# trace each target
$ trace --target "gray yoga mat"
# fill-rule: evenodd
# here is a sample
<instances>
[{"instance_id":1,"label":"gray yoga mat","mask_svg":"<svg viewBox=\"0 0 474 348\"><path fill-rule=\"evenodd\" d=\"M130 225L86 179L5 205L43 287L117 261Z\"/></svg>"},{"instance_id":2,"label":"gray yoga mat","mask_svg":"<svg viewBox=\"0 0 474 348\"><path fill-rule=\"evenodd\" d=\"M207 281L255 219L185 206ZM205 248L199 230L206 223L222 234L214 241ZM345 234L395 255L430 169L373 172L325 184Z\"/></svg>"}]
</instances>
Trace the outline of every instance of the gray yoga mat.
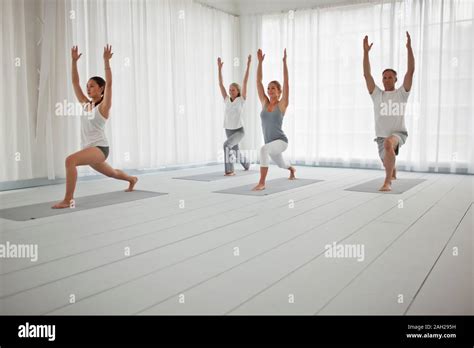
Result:
<instances>
[{"instance_id":1,"label":"gray yoga mat","mask_svg":"<svg viewBox=\"0 0 474 348\"><path fill-rule=\"evenodd\" d=\"M234 176L225 176L223 171L208 173L201 174L188 176L178 177L174 177L173 179L189 180L198 181L203 181L208 182L231 178L245 175L254 174L258 173L258 171L253 170L250 170L246 171L235 171L236 175Z\"/></svg>"},{"instance_id":2,"label":"gray yoga mat","mask_svg":"<svg viewBox=\"0 0 474 348\"><path fill-rule=\"evenodd\" d=\"M294 180L290 180L287 178L280 178L267 181L265 190L259 191L251 191L257 184L257 180L254 184L240 186L218 191L213 191L216 193L220 193L235 194L255 196L264 196L279 192L285 191L300 187L309 185L323 181L324 180L302 179L298 178Z\"/></svg>"},{"instance_id":3,"label":"gray yoga mat","mask_svg":"<svg viewBox=\"0 0 474 348\"><path fill-rule=\"evenodd\" d=\"M156 192L135 190L131 192L119 191L75 198L75 208L53 209L50 207L61 200L30 205L14 207L0 210L0 218L18 221L24 221L64 214L111 205L138 200L155 197L168 194Z\"/></svg>"},{"instance_id":4,"label":"gray yoga mat","mask_svg":"<svg viewBox=\"0 0 474 348\"><path fill-rule=\"evenodd\" d=\"M427 180L424 179L407 179L403 178L392 181L392 191L379 191L379 189L383 184L385 178L378 178L346 189L344 190L351 191L363 192L372 193L395 194L400 194Z\"/></svg>"}]
</instances>

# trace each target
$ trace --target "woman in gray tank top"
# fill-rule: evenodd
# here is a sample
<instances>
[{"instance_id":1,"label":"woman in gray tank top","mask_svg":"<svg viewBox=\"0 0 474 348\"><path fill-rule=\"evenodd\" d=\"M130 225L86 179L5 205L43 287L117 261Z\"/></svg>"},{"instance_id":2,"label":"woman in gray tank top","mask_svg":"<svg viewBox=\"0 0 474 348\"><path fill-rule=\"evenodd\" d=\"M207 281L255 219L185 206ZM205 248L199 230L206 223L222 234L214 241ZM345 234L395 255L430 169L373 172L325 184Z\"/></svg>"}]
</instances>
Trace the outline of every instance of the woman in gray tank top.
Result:
<instances>
[{"instance_id":1,"label":"woman in gray tank top","mask_svg":"<svg viewBox=\"0 0 474 348\"><path fill-rule=\"evenodd\" d=\"M223 82L222 69L223 63L220 57L218 59L218 66L219 86L225 104L224 125L225 131L227 138L223 145L225 168L225 176L231 176L235 175L234 170L234 163L237 159L246 171L249 170L250 164L246 157L239 149L239 144L245 135L243 122L242 118L243 110L247 95L247 85L251 60L251 55L248 55L247 67L244 78L242 88L236 83L232 83L229 87L229 95L228 95ZM231 156L235 155L235 161Z\"/></svg>"},{"instance_id":2,"label":"woman in gray tank top","mask_svg":"<svg viewBox=\"0 0 474 348\"><path fill-rule=\"evenodd\" d=\"M262 69L263 61L265 56L260 48L257 54L258 58L257 81L257 87L258 93L262 106L261 119L265 145L263 145L260 151L260 180L257 186L252 189L256 191L264 190L266 177L268 173L268 169L270 158L281 168L286 169L290 171L290 180L295 180L295 168L285 161L282 154L288 148L288 140L282 129L283 118L289 103L289 86L286 49L285 48L283 61L284 65L284 82L283 91L278 81L273 81L269 83L267 90L268 96L265 93L262 81L263 76Z\"/></svg>"},{"instance_id":3,"label":"woman in gray tank top","mask_svg":"<svg viewBox=\"0 0 474 348\"><path fill-rule=\"evenodd\" d=\"M73 47L71 51L72 61L72 79L74 91L77 98L86 110L94 115L94 118L89 119L89 115L81 115L81 136L82 150L68 156L65 161L66 171L66 189L65 198L60 202L51 207L55 209L69 208L74 206L74 194L77 178L77 166L85 165L89 165L94 169L104 175L129 182L129 188L125 191L132 191L139 178L128 175L122 171L111 167L105 162L109 152L109 148L107 140L105 136L105 122L109 119L112 102L112 75L109 61L113 55L111 46L107 45L104 49L103 55L106 79L105 81L100 77L92 77L87 84L87 93L89 98L85 96L80 86L77 66L77 62L82 54L79 54L77 46Z\"/></svg>"}]
</instances>

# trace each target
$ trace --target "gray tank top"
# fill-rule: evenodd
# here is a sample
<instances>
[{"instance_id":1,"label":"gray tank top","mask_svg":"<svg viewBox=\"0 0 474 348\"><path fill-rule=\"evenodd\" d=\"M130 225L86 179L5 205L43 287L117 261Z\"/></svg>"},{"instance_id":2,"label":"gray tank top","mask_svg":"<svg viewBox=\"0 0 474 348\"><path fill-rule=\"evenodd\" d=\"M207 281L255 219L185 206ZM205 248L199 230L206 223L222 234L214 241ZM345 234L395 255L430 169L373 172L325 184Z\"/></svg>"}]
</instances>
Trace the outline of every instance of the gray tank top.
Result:
<instances>
[{"instance_id":1,"label":"gray tank top","mask_svg":"<svg viewBox=\"0 0 474 348\"><path fill-rule=\"evenodd\" d=\"M263 108L261 113L262 127L264 138L265 144L269 143L276 140L281 140L288 143L288 140L282 129L283 118L284 116L277 104L272 112L268 112L268 103Z\"/></svg>"}]
</instances>

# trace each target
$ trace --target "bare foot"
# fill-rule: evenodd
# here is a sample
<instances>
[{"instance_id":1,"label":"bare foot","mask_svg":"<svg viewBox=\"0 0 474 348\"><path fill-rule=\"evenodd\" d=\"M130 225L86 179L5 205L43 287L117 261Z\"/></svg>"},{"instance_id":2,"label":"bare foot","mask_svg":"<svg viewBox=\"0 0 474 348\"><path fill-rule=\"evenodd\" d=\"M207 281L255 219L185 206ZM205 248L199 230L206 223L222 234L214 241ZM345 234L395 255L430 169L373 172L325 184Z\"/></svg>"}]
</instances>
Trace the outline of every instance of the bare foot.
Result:
<instances>
[{"instance_id":1,"label":"bare foot","mask_svg":"<svg viewBox=\"0 0 474 348\"><path fill-rule=\"evenodd\" d=\"M69 208L70 206L70 201L64 200L52 206L53 209L60 209Z\"/></svg>"},{"instance_id":2,"label":"bare foot","mask_svg":"<svg viewBox=\"0 0 474 348\"><path fill-rule=\"evenodd\" d=\"M295 175L296 169L294 167L290 167L289 169L290 171L290 175L289 180L293 180L296 179Z\"/></svg>"},{"instance_id":3,"label":"bare foot","mask_svg":"<svg viewBox=\"0 0 474 348\"><path fill-rule=\"evenodd\" d=\"M391 191L391 182L384 182L383 186L378 190L380 191Z\"/></svg>"},{"instance_id":4,"label":"bare foot","mask_svg":"<svg viewBox=\"0 0 474 348\"><path fill-rule=\"evenodd\" d=\"M230 173L225 173L225 176L233 176L236 174L233 172L228 172Z\"/></svg>"},{"instance_id":5,"label":"bare foot","mask_svg":"<svg viewBox=\"0 0 474 348\"><path fill-rule=\"evenodd\" d=\"M138 179L137 177L132 177L132 179L129 183L129 186L127 190L124 191L126 192L132 192L136 183L137 183Z\"/></svg>"},{"instance_id":6,"label":"bare foot","mask_svg":"<svg viewBox=\"0 0 474 348\"><path fill-rule=\"evenodd\" d=\"M392 174L392 178L390 179L394 180L398 179L397 178L396 174L397 172L396 168L394 168Z\"/></svg>"},{"instance_id":7,"label":"bare foot","mask_svg":"<svg viewBox=\"0 0 474 348\"><path fill-rule=\"evenodd\" d=\"M260 184L260 183L251 190L253 191L260 191L265 189L265 184Z\"/></svg>"}]
</instances>

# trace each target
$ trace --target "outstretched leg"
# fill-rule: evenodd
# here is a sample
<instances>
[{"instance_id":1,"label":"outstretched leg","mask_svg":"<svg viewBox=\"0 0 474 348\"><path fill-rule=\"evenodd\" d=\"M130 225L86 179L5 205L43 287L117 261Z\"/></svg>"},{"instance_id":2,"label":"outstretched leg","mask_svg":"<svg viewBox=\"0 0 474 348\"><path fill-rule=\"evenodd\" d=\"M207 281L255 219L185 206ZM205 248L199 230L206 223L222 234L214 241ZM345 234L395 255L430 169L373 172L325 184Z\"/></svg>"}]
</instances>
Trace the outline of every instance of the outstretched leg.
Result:
<instances>
[{"instance_id":1,"label":"outstretched leg","mask_svg":"<svg viewBox=\"0 0 474 348\"><path fill-rule=\"evenodd\" d=\"M395 150L398 145L398 138L394 136L390 136L384 140L384 154L383 163L385 168L386 174L385 180L383 186L378 191L391 191L391 183L395 168L396 158Z\"/></svg>"},{"instance_id":2,"label":"outstretched leg","mask_svg":"<svg viewBox=\"0 0 474 348\"><path fill-rule=\"evenodd\" d=\"M115 178L115 179L127 181L129 182L129 186L127 190L124 191L129 192L133 191L134 187L138 180L138 178L134 176L130 176L121 170L112 168L112 167L105 162L102 162L102 163L91 165L92 168L97 171L109 177Z\"/></svg>"},{"instance_id":3,"label":"outstretched leg","mask_svg":"<svg viewBox=\"0 0 474 348\"><path fill-rule=\"evenodd\" d=\"M244 136L244 131L240 129L238 130L232 130L226 129L227 140L224 143L224 148L225 170L225 175L234 175L234 161L230 158L233 153L236 159L240 157L239 149L238 145Z\"/></svg>"},{"instance_id":4,"label":"outstretched leg","mask_svg":"<svg viewBox=\"0 0 474 348\"><path fill-rule=\"evenodd\" d=\"M290 175L289 180L293 180L296 179L295 175L296 169L287 162L285 160L283 156L283 152L287 149L288 145L285 141L278 140L271 143L272 145L269 150L269 153L270 157L280 168L289 170L290 171Z\"/></svg>"},{"instance_id":5,"label":"outstretched leg","mask_svg":"<svg viewBox=\"0 0 474 348\"><path fill-rule=\"evenodd\" d=\"M65 161L66 173L66 192L64 200L54 205L52 208L59 209L71 207L70 206L73 200L77 179L77 166L86 165L90 165L102 162L106 159L102 151L96 147L90 147L77 152L67 157Z\"/></svg>"},{"instance_id":6,"label":"outstretched leg","mask_svg":"<svg viewBox=\"0 0 474 348\"><path fill-rule=\"evenodd\" d=\"M232 149L236 155L236 158L240 163L246 172L247 171L248 171L250 167L250 163L244 153L241 152L238 144L232 148Z\"/></svg>"},{"instance_id":7,"label":"outstretched leg","mask_svg":"<svg viewBox=\"0 0 474 348\"><path fill-rule=\"evenodd\" d=\"M295 175L296 169L285 161L281 152L277 154L270 154L271 159L281 168L283 169L287 169L290 171L290 175L289 180L293 180L296 179Z\"/></svg>"}]
</instances>

